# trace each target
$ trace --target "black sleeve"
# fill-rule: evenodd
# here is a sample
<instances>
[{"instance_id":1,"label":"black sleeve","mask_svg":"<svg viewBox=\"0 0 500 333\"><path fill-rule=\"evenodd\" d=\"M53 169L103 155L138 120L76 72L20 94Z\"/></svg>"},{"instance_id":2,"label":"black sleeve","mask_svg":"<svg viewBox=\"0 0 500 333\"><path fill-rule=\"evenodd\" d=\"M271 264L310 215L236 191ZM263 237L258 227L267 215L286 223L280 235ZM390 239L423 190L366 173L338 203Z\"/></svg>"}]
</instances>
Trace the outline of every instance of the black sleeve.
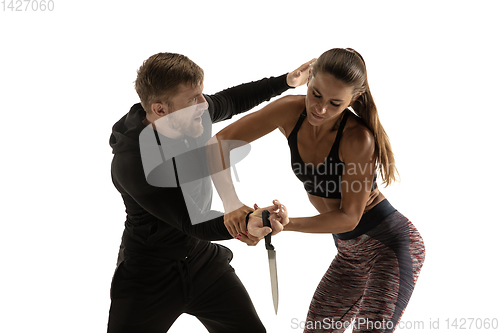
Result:
<instances>
[{"instance_id":1,"label":"black sleeve","mask_svg":"<svg viewBox=\"0 0 500 333\"><path fill-rule=\"evenodd\" d=\"M131 197L139 207L136 209L144 209L148 213L193 237L203 240L225 240L233 238L226 229L222 212L212 211L206 212L207 222L192 225L187 208L190 203L185 202L181 188L175 187L157 187L149 185L145 179L140 156L122 156L128 154L124 154L118 158L115 156L112 166L113 181L120 191Z\"/></svg>"},{"instance_id":2,"label":"black sleeve","mask_svg":"<svg viewBox=\"0 0 500 333\"><path fill-rule=\"evenodd\" d=\"M242 84L222 91L213 95L204 95L209 105L209 110L212 122L216 122L229 119L233 116L249 110L253 108L261 103L281 94L290 88L286 82L287 73L278 77L265 78L258 81Z\"/></svg>"}]
</instances>

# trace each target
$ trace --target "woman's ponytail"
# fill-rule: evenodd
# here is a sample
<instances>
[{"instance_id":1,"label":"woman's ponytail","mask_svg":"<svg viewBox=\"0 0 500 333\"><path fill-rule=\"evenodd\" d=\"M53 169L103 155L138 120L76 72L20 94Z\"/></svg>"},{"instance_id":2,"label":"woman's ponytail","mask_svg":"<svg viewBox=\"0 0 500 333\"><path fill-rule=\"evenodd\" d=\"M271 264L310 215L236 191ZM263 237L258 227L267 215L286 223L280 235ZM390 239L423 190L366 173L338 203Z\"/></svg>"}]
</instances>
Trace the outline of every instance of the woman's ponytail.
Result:
<instances>
[{"instance_id":1,"label":"woman's ponytail","mask_svg":"<svg viewBox=\"0 0 500 333\"><path fill-rule=\"evenodd\" d=\"M377 109L369 88L368 83L366 83L366 89L356 100L351 106L355 112L363 121L370 130L373 133L376 145L377 163L377 169L382 177L383 183L386 186L397 180L398 172L395 163L394 155L392 149L389 138L382 125L379 118Z\"/></svg>"}]
</instances>

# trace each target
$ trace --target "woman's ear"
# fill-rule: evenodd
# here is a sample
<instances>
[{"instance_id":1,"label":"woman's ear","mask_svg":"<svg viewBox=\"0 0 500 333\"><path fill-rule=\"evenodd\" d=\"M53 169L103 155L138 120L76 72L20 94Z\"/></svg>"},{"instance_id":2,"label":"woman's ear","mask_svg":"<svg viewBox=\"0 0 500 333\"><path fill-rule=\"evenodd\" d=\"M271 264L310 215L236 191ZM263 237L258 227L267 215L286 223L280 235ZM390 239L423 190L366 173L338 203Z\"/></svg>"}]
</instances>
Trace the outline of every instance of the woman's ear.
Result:
<instances>
[{"instance_id":1,"label":"woman's ear","mask_svg":"<svg viewBox=\"0 0 500 333\"><path fill-rule=\"evenodd\" d=\"M350 107L354 104L354 103L359 97L361 94L356 94L358 95L353 95L353 96L349 105L347 106Z\"/></svg>"}]
</instances>

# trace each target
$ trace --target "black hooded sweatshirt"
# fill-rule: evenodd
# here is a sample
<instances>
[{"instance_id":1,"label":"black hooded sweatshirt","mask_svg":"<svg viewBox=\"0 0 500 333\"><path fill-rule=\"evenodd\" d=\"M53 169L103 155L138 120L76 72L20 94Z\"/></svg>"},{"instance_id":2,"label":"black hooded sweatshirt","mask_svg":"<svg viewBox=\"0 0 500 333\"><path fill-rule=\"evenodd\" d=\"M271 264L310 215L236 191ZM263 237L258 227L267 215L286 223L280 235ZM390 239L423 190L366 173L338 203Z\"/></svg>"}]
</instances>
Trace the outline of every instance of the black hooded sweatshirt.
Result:
<instances>
[{"instance_id":1,"label":"black hooded sweatshirt","mask_svg":"<svg viewBox=\"0 0 500 333\"><path fill-rule=\"evenodd\" d=\"M144 171L140 151L139 136L146 126L141 121L147 116L140 103L132 106L129 112L113 126L110 142L114 155L111 166L111 176L114 185L121 194L126 208L126 220L118 262L130 255L150 256L164 259L183 260L189 256L193 256L207 248L211 240L223 240L232 238L224 225L223 213L210 211L212 189L208 178L199 181L193 198L185 197L180 187L160 187L150 185ZM203 95L208 103L208 116L202 118L204 131L200 137L177 140L162 137L172 147L202 147L212 136L211 123L229 119L234 115L247 111L261 103L269 100L290 88L287 84L285 75L268 78L230 88L213 95ZM211 218L205 222L192 225L185 200L192 201Z\"/></svg>"}]
</instances>

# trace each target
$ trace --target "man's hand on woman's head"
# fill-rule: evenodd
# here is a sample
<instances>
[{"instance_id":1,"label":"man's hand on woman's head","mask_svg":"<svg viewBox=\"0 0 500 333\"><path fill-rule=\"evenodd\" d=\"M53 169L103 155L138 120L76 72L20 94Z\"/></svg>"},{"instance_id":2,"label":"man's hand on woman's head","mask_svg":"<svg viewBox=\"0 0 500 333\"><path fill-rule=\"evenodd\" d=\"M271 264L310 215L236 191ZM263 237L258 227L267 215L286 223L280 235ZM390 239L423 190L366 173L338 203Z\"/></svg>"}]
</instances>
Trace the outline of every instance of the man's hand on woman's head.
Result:
<instances>
[{"instance_id":1,"label":"man's hand on woman's head","mask_svg":"<svg viewBox=\"0 0 500 333\"><path fill-rule=\"evenodd\" d=\"M315 58L303 64L298 68L293 71L288 73L286 79L288 86L295 88L296 87L306 84L310 74L310 70L312 66L317 59Z\"/></svg>"}]
</instances>

